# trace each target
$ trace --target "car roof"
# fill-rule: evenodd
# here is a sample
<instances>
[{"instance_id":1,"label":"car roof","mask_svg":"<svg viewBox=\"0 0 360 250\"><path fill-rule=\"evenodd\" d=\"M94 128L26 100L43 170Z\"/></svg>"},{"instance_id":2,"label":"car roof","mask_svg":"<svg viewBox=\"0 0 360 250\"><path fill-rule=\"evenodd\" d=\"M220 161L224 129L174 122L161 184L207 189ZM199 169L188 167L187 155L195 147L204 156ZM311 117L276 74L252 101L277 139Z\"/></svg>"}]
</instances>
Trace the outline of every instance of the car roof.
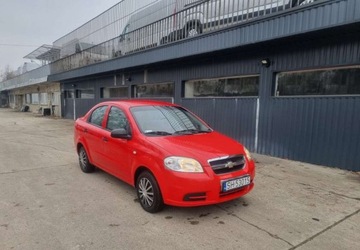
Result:
<instances>
[{"instance_id":1,"label":"car roof","mask_svg":"<svg viewBox=\"0 0 360 250\"><path fill-rule=\"evenodd\" d=\"M174 104L169 102L152 100L142 99L128 99L126 100L118 100L102 102L97 105L117 105L129 107L146 106L178 106Z\"/></svg>"}]
</instances>

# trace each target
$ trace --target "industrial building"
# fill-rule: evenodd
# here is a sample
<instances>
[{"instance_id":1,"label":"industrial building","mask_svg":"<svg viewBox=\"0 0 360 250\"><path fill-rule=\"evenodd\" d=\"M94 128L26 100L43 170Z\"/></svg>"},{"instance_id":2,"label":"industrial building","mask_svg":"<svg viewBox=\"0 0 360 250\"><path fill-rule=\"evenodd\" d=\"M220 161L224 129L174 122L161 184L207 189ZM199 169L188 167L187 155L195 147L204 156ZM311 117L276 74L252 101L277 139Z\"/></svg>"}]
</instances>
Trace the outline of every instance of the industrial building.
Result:
<instances>
[{"instance_id":1,"label":"industrial building","mask_svg":"<svg viewBox=\"0 0 360 250\"><path fill-rule=\"evenodd\" d=\"M121 13L128 1L124 0L80 28L56 41L53 46L32 52L28 58L42 59L49 63L41 67L0 84L2 95L7 94L11 107L19 107L25 104L39 105L32 109L44 107L67 119L75 119L81 116L95 104L105 100L135 98L159 99L180 104L188 108L208 122L211 127L240 141L253 152L360 172L360 1L355 0L281 1L270 0L245 8L238 6L236 12L225 12L231 8L220 4L227 1L187 1L180 9L159 20L152 20L131 30L131 18ZM107 26L95 32L89 28L94 26L107 16L116 32L108 37L100 34ZM145 4L139 9L129 6L128 11L141 17L149 7ZM216 13L211 16L202 16L198 13ZM84 29L89 29L85 33L93 35L82 36Z\"/></svg>"}]
</instances>

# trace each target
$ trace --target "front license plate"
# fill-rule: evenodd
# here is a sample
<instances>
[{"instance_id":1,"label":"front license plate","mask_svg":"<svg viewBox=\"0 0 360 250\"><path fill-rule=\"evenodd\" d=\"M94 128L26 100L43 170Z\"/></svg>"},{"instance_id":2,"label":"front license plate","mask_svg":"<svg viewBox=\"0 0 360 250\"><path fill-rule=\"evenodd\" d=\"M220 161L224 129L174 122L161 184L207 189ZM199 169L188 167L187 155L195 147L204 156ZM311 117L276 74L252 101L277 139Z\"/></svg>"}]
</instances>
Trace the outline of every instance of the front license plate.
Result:
<instances>
[{"instance_id":1,"label":"front license plate","mask_svg":"<svg viewBox=\"0 0 360 250\"><path fill-rule=\"evenodd\" d=\"M249 175L238 178L227 180L226 181L222 181L222 192L225 192L240 188L246 186L250 184L250 177Z\"/></svg>"}]
</instances>

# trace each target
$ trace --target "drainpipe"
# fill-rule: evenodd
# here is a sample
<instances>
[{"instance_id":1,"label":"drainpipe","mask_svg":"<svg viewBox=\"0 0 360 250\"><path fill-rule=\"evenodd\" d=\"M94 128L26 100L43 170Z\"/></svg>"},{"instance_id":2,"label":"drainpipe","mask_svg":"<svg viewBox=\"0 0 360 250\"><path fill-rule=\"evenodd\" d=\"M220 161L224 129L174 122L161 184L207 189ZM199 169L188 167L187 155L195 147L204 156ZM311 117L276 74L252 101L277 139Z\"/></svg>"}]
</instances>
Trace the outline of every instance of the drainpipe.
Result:
<instances>
[{"instance_id":1,"label":"drainpipe","mask_svg":"<svg viewBox=\"0 0 360 250\"><path fill-rule=\"evenodd\" d=\"M73 120L76 120L76 84L72 84L73 89L74 93L73 100Z\"/></svg>"},{"instance_id":2,"label":"drainpipe","mask_svg":"<svg viewBox=\"0 0 360 250\"><path fill-rule=\"evenodd\" d=\"M260 101L259 96L256 101L256 113L255 130L255 134L254 151L257 152L258 152L258 142L259 126L259 122L260 106Z\"/></svg>"}]
</instances>

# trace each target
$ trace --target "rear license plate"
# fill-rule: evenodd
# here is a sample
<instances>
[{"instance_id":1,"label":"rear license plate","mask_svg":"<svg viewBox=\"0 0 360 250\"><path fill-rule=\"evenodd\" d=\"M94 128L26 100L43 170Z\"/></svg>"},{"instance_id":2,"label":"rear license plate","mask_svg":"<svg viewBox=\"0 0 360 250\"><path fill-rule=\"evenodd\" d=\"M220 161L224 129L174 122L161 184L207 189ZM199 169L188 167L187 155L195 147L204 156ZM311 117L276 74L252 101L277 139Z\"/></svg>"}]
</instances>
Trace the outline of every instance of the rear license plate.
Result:
<instances>
[{"instance_id":1,"label":"rear license plate","mask_svg":"<svg viewBox=\"0 0 360 250\"><path fill-rule=\"evenodd\" d=\"M239 178L227 180L221 182L222 188L222 192L227 192L236 189L246 186L250 184L250 177L248 174L247 176L243 176Z\"/></svg>"}]
</instances>

